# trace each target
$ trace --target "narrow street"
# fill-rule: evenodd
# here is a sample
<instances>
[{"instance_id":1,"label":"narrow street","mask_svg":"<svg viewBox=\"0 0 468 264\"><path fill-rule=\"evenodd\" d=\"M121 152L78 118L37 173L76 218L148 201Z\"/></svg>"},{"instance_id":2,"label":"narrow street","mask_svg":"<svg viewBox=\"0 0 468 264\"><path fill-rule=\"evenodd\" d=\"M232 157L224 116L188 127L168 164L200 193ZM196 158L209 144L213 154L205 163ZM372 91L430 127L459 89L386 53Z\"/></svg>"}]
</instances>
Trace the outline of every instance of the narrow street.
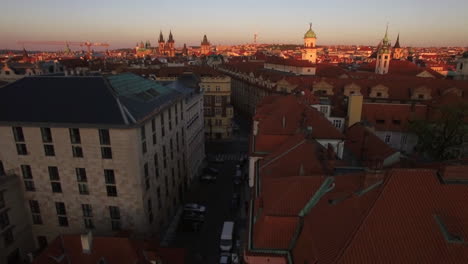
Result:
<instances>
[{"instance_id":1,"label":"narrow street","mask_svg":"<svg viewBox=\"0 0 468 264\"><path fill-rule=\"evenodd\" d=\"M238 124L240 128L234 135L232 140L206 142L206 151L207 159L211 160L217 157L221 157L224 161L217 163L208 161L208 166L213 167L219 170L216 182L200 182L197 178L186 197L186 203L197 203L206 206L206 211L205 220L199 231L188 231L181 227L179 227L175 240L171 246L182 247L187 249L186 263L190 264L207 263L205 264L219 263L220 255L219 243L223 224L224 221L235 221L234 238L234 248L232 252L237 252L236 242L245 228L245 211L244 202L248 187L248 182L244 181L240 186L236 186L233 182L233 177L236 171L236 166L239 162L240 157L246 155L248 146L248 136L250 129L249 121L245 118L236 116L234 120ZM237 209L232 209L232 198L234 192L238 193L241 198ZM247 162L243 167L243 171L247 171Z\"/></svg>"}]
</instances>

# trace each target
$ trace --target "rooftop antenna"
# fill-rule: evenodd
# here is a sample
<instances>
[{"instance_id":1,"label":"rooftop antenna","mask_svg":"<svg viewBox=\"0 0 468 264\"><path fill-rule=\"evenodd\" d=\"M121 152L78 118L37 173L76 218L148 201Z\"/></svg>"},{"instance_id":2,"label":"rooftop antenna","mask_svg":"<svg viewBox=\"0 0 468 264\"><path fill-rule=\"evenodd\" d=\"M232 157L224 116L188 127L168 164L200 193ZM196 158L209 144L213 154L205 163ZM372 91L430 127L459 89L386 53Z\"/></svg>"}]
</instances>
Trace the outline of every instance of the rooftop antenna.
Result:
<instances>
[{"instance_id":1,"label":"rooftop antenna","mask_svg":"<svg viewBox=\"0 0 468 264\"><path fill-rule=\"evenodd\" d=\"M254 33L254 43L256 46L257 42L258 33Z\"/></svg>"}]
</instances>

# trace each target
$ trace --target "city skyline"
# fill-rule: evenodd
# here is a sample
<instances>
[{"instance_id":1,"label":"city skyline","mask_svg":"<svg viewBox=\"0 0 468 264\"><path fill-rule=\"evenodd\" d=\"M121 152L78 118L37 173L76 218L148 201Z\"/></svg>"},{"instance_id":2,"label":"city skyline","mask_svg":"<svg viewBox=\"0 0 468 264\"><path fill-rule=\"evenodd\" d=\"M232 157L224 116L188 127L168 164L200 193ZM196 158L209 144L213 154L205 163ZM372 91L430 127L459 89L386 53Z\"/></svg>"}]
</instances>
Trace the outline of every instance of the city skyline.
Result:
<instances>
[{"instance_id":1,"label":"city skyline","mask_svg":"<svg viewBox=\"0 0 468 264\"><path fill-rule=\"evenodd\" d=\"M468 3L459 3L453 0L447 1L445 6L438 6L435 1L424 1L416 0L409 3L399 0L387 6L367 0L348 2L337 0L325 3L312 3L300 0L288 1L288 7L284 9L284 1L269 1L267 7L264 3L239 1L235 4L219 3L211 0L194 2L180 1L176 4L165 1L160 2L142 1L132 5L124 1L115 1L104 3L94 3L87 0L74 3L63 3L49 0L38 3L25 0L5 3L4 7L9 11L1 18L0 29L4 36L0 42L0 48L13 49L23 48L17 41L78 41L109 42L110 49L131 48L137 42L149 40L154 46L161 30L166 38L171 30L178 48L184 45L199 45L205 33L213 45L231 45L252 43L254 34L258 33L258 43L285 44L300 44L309 22L313 22L313 28L318 37L317 45L377 45L385 32L385 27L389 22L389 37L392 44L400 32L400 43L404 46L467 46L468 40L462 29L468 27L468 21L460 21L456 17L462 17ZM39 46L27 45L26 49L58 50L57 46Z\"/></svg>"}]
</instances>

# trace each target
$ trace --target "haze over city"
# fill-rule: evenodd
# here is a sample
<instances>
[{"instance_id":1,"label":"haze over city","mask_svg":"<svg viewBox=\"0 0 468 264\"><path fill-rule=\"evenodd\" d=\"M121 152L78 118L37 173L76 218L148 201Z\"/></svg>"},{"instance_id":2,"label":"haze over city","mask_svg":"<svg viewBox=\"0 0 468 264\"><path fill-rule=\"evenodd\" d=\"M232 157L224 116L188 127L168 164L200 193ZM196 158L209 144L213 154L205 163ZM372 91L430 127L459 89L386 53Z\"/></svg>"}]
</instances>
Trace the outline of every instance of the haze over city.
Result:
<instances>
[{"instance_id":1,"label":"haze over city","mask_svg":"<svg viewBox=\"0 0 468 264\"><path fill-rule=\"evenodd\" d=\"M298 37L307 27L308 23L312 22L320 40L320 45L376 45L380 40L388 22L390 40L394 42L398 32L405 39L404 46L467 46L467 37L468 20L461 20L468 8L468 1L451 0L442 2L433 0L425 1L421 0L407 1L402 0L386 1L359 0L355 1L334 0L330 1L311 1L297 0L285 1L214 1L210 0L192 1L185 0L177 1L98 1L85 0L79 1L60 1L48 0L42 1L19 0L2 3L3 14L0 18L0 31L2 35L0 42L0 48L15 49L22 48L16 42L21 40L44 41L89 41L110 43L112 48L124 48L133 47L139 40L155 42L160 30L167 35L171 29L178 46L199 44L203 35L207 34L215 45L243 44L252 42L254 33L258 33L258 43L283 43L300 44ZM57 47L43 46L34 46L33 49L53 50Z\"/></svg>"}]
</instances>

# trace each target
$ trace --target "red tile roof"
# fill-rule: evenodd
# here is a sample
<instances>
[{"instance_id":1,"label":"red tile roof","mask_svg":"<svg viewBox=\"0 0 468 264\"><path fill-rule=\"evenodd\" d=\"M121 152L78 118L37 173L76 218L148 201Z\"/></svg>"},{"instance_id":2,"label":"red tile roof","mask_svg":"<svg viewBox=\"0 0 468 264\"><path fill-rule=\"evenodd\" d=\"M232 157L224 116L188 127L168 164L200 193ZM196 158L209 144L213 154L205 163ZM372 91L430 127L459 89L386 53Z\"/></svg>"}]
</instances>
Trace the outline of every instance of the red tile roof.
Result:
<instances>
[{"instance_id":1,"label":"red tile roof","mask_svg":"<svg viewBox=\"0 0 468 264\"><path fill-rule=\"evenodd\" d=\"M149 255L161 259L163 264L169 263L172 264L184 264L185 249L167 249L159 248L157 243L144 240L135 240L124 237L102 237L94 236L92 239L91 253L87 254L83 253L82 248L80 235L61 235L54 240L39 256L34 259L33 264L55 264L78 263L98 263L99 260L104 259L107 263L124 264L133 263L150 264ZM61 255L63 257L60 261L56 261L52 258L60 259Z\"/></svg>"},{"instance_id":2,"label":"red tile roof","mask_svg":"<svg viewBox=\"0 0 468 264\"><path fill-rule=\"evenodd\" d=\"M466 241L468 237L468 208L464 205L468 199L468 186L457 184L441 184L437 178L435 170L408 170L399 169L391 172L382 192L367 216L362 222L350 241L337 260L337 263L380 263L384 262L393 263L468 263L468 246L464 243L448 242L444 236L444 229L435 217L439 217L447 232L457 236Z\"/></svg>"},{"instance_id":3,"label":"red tile roof","mask_svg":"<svg viewBox=\"0 0 468 264\"><path fill-rule=\"evenodd\" d=\"M385 143L378 137L370 131L360 123L357 123L347 129L346 133L345 148L351 151L358 160L362 160L365 165L367 160L371 160L377 159L382 161L394 154L396 151Z\"/></svg>"}]
</instances>

